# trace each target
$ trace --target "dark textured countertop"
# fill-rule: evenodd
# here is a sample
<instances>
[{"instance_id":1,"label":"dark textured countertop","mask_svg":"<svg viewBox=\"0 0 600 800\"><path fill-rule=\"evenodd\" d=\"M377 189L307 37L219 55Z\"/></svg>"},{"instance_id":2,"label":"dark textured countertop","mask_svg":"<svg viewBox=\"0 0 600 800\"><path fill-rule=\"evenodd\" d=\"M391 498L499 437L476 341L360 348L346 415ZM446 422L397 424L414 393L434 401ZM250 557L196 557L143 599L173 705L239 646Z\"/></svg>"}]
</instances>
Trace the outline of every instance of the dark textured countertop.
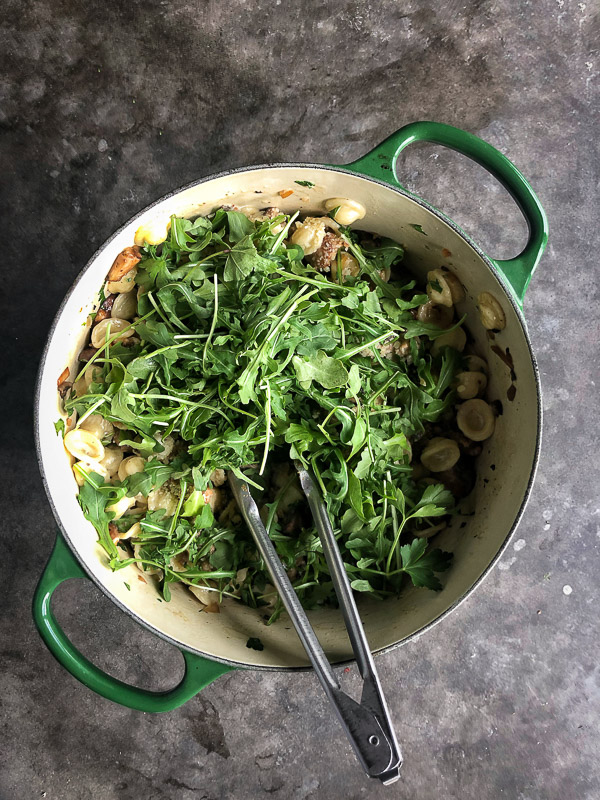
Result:
<instances>
[{"instance_id":1,"label":"dark textured countertop","mask_svg":"<svg viewBox=\"0 0 600 800\"><path fill-rule=\"evenodd\" d=\"M595 3L560 0L521 2L337 2L146 2L76 3L71 0L8 0L0 33L1 87L2 316L2 525L0 653L0 797L4 800L39 798L116 800L300 798L510 798L516 800L596 800L600 796L598 648L598 345L599 28ZM401 782L387 790L363 778L313 676L244 672L223 677L178 711L158 716L142 715L98 698L68 675L45 650L30 620L30 599L55 537L55 524L38 475L31 430L33 381L49 323L74 277L99 245L127 218L166 191L205 174L247 164L286 160L343 163L357 157L404 123L433 118L475 132L506 153L531 180L549 214L552 239L526 298L525 310L543 378L545 419L543 451L537 482L514 543L479 591L433 633L377 661L406 757ZM524 241L525 227L511 199L481 169L437 146L411 149L399 167L407 185L448 212L494 256L514 255ZM124 679L155 688L173 686L182 668L179 654L121 613L89 582L70 581L55 595L56 614L73 640L92 660Z\"/></svg>"}]
</instances>

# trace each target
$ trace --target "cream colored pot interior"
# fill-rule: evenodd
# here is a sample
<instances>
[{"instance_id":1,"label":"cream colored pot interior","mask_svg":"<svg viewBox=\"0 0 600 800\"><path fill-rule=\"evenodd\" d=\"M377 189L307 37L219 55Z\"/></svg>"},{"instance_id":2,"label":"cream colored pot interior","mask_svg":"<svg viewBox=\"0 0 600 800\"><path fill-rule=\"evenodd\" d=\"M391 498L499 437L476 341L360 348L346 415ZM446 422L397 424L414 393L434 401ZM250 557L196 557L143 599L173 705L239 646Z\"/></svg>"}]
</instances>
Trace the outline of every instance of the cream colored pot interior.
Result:
<instances>
[{"instance_id":1,"label":"cream colored pot interior","mask_svg":"<svg viewBox=\"0 0 600 800\"><path fill-rule=\"evenodd\" d=\"M441 577L445 587L440 593L407 587L399 599L382 602L362 601L360 610L372 651L377 652L402 641L435 622L477 583L501 550L519 515L531 479L538 438L538 396L535 371L520 319L494 273L471 245L449 225L414 200L374 181L329 168L284 166L247 170L212 179L181 191L151 207L117 233L88 266L62 308L51 336L41 376L38 426L43 471L51 500L67 539L86 568L109 595L144 624L182 647L222 660L259 667L299 667L309 663L286 614L277 624L267 628L257 612L234 601L225 601L220 614L207 614L185 588L174 586L171 603L157 602L157 593L150 577L143 578L135 567L112 573L91 525L84 518L76 499L76 486L67 456L53 425L59 415L56 380L68 362L72 368L86 336L88 314L93 310L99 289L117 253L133 243L134 231L143 223L166 225L171 213L191 217L209 212L222 203L263 207L274 205L286 211L323 212L322 201L332 197L347 197L361 202L368 210L360 228L394 238L406 247L406 263L422 281L428 270L446 264L458 275L468 294L458 311L466 313L476 352L488 360L490 368L488 400L501 400L503 410L492 438L485 443L474 491L464 504L464 510L438 538L437 545L454 553L453 567ZM336 610L310 611L310 619L327 653L334 662L353 657L341 618ZM479 292L491 291L503 306L508 324L492 343L480 323L475 305ZM490 348L492 344L509 351L514 361L516 395L511 402L506 395L513 383L508 365ZM258 635L264 644L263 652L246 648L248 637ZM315 188L301 188L296 180L312 181ZM283 200L279 192L294 191Z\"/></svg>"}]
</instances>

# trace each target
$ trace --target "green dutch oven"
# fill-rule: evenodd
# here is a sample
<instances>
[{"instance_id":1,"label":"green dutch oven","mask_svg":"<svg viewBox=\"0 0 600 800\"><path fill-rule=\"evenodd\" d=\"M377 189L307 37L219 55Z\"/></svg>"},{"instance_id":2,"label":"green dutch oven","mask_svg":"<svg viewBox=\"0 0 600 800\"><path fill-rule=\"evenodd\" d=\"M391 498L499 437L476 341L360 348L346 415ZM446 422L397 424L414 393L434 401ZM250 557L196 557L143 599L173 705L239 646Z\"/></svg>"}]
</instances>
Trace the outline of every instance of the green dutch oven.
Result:
<instances>
[{"instance_id":1,"label":"green dutch oven","mask_svg":"<svg viewBox=\"0 0 600 800\"><path fill-rule=\"evenodd\" d=\"M358 201L368 210L359 227L396 239L405 246L407 266L423 281L427 271L447 264L458 276L467 291L463 307L477 352L489 361L489 397L501 400L503 412L480 457L477 482L471 496L472 514L457 517L439 537L439 546L454 553L454 563L439 594L408 586L399 598L382 602L361 602L360 611L373 654L383 653L424 633L454 610L479 584L500 557L515 530L531 489L540 447L541 413L539 377L522 312L522 298L547 242L547 220L538 199L520 172L506 157L478 137L441 123L419 122L403 127L359 160L343 166L287 163L241 169L202 179L164 197L131 219L101 247L82 271L61 306L53 324L41 363L37 388L35 425L38 456L45 487L61 532L34 596L33 615L40 633L49 650L72 675L100 695L134 709L156 712L177 708L225 672L238 668L292 670L309 668L307 659L294 629L284 624L265 627L256 611L233 601L224 603L219 614L198 613L198 602L181 586L173 585L171 603L156 603L156 587L137 578L134 565L114 574L76 500L77 490L69 462L53 424L59 413L56 380L67 362L74 366L87 334L88 315L94 310L99 289L117 253L132 243L135 230L142 224L157 225L173 214L190 217L210 212L219 204L277 206L284 211L320 212L327 197L344 197ZM451 219L401 186L396 175L397 156L410 144L423 140L452 148L481 164L509 190L528 222L528 242L519 257L503 261L489 258ZM73 578L91 579L115 604L151 631L181 649L187 670L180 684L167 692L153 692L127 685L94 666L69 642L50 609L52 594L63 581ZM337 610L317 608L308 615L330 661L347 663L353 655ZM478 321L477 295L489 291L500 302L507 319L506 328L491 340ZM245 647L250 636L260 636L265 648L261 652ZM294 181L310 181L315 187L301 190ZM291 187L295 192L283 200L279 193Z\"/></svg>"}]
</instances>

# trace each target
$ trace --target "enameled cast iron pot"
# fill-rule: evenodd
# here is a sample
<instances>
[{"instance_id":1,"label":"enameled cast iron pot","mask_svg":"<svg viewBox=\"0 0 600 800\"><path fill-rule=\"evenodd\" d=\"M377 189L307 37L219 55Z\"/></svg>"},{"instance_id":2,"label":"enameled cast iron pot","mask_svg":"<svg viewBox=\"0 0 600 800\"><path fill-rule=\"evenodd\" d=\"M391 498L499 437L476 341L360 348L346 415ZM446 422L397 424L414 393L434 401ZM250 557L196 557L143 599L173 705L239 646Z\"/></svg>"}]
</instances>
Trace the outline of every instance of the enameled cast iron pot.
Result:
<instances>
[{"instance_id":1,"label":"enameled cast iron pot","mask_svg":"<svg viewBox=\"0 0 600 800\"><path fill-rule=\"evenodd\" d=\"M470 498L474 515L456 518L439 537L439 546L455 554L441 593L407 587L398 600L361 602L360 611L373 653L383 653L419 635L444 618L479 585L504 550L517 525L531 489L540 446L541 414L539 377L521 308L524 293L547 242L547 221L539 201L519 171L493 147L470 134L439 123L421 122L405 126L361 159L347 165L281 164L240 169L199 180L161 199L129 221L104 244L82 271L65 299L52 326L39 373L35 424L38 455L43 479L60 531L53 552L34 596L34 620L48 648L72 675L104 697L143 711L167 711L182 704L219 676L234 668L288 670L307 667L308 662L295 631L286 624L263 625L256 611L233 601L225 602L219 614L200 613L197 601L182 587L173 585L171 602L156 603L156 586L138 580L135 566L112 573L91 525L84 518L76 498L76 485L61 440L53 428L59 412L56 382L67 360L73 366L87 334L86 322L95 305L99 289L117 253L133 243L134 231L142 224L174 214L190 217L204 214L225 203L323 213L322 201L332 197L345 197L361 202L368 212L357 226L395 239L405 245L407 265L423 283L427 271L447 264L459 277L468 295L459 310L469 313L467 324L476 341L476 351L487 359L490 369L489 398L501 400L503 412L480 457L476 486ZM479 162L507 188L520 207L529 225L529 241L520 256L503 262L488 257L449 218L399 185L395 168L398 155L409 143L427 141L450 147ZM120 608L150 630L182 650L187 669L179 686L159 694L129 686L97 669L69 642L51 612L51 594L66 578L91 578ZM344 626L336 610L320 609L308 614L329 659L340 664L352 658ZM477 319L476 298L483 291L491 292L502 305L508 323L492 340ZM249 636L259 636L265 645L261 652L245 647ZM314 188L300 188L298 180L314 182ZM292 195L282 200L279 191L295 189Z\"/></svg>"}]
</instances>

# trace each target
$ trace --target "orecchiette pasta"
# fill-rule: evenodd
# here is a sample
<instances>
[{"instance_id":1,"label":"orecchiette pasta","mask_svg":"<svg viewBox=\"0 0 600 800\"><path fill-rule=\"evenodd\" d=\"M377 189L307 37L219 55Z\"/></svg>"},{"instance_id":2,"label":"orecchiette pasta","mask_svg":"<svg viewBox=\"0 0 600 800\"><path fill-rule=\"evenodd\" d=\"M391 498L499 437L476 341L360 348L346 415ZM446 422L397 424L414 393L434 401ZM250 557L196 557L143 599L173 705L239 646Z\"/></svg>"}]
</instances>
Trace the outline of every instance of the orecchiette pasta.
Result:
<instances>
[{"instance_id":1,"label":"orecchiette pasta","mask_svg":"<svg viewBox=\"0 0 600 800\"><path fill-rule=\"evenodd\" d=\"M123 451L117 446L112 445L104 447L105 453L99 464L105 468L111 478L117 475L119 468L123 460Z\"/></svg>"},{"instance_id":2,"label":"orecchiette pasta","mask_svg":"<svg viewBox=\"0 0 600 800\"><path fill-rule=\"evenodd\" d=\"M291 243L301 247L305 256L314 254L322 245L325 235L327 227L337 230L338 226L335 221L326 217L308 217L302 222L297 222L295 230L290 239Z\"/></svg>"},{"instance_id":3,"label":"orecchiette pasta","mask_svg":"<svg viewBox=\"0 0 600 800\"><path fill-rule=\"evenodd\" d=\"M487 385L487 380L486 376L483 372L469 371L465 371L457 374L457 383L456 390L458 397L464 400L475 398L484 391Z\"/></svg>"},{"instance_id":4,"label":"orecchiette pasta","mask_svg":"<svg viewBox=\"0 0 600 800\"><path fill-rule=\"evenodd\" d=\"M360 267L358 262L354 256L346 252L341 252L339 256L341 273L343 283L345 278L350 277L357 277L360 272ZM338 271L336 263L335 261L331 271L332 273L332 279L336 282L338 282Z\"/></svg>"},{"instance_id":5,"label":"orecchiette pasta","mask_svg":"<svg viewBox=\"0 0 600 800\"><path fill-rule=\"evenodd\" d=\"M119 294L115 300L111 312L111 317L130 320L137 314L137 300L136 293L132 291Z\"/></svg>"},{"instance_id":6,"label":"orecchiette pasta","mask_svg":"<svg viewBox=\"0 0 600 800\"><path fill-rule=\"evenodd\" d=\"M324 204L325 209L329 212L334 211L333 217L335 221L344 226L349 225L358 220L364 218L366 211L365 207L356 201L345 198L336 198L327 199Z\"/></svg>"},{"instance_id":7,"label":"orecchiette pasta","mask_svg":"<svg viewBox=\"0 0 600 800\"><path fill-rule=\"evenodd\" d=\"M136 522L125 532L119 534L119 540L126 540L139 537L142 531L140 523Z\"/></svg>"},{"instance_id":8,"label":"orecchiette pasta","mask_svg":"<svg viewBox=\"0 0 600 800\"><path fill-rule=\"evenodd\" d=\"M436 269L427 273L427 293L430 300L435 304L449 307L465 298L464 290L456 275L448 270L440 269Z\"/></svg>"},{"instance_id":9,"label":"orecchiette pasta","mask_svg":"<svg viewBox=\"0 0 600 800\"><path fill-rule=\"evenodd\" d=\"M128 477L133 474L141 472L144 470L145 460L138 456L130 456L122 460L118 468L118 477L120 481L124 481Z\"/></svg>"},{"instance_id":10,"label":"orecchiette pasta","mask_svg":"<svg viewBox=\"0 0 600 800\"><path fill-rule=\"evenodd\" d=\"M113 424L108 420L104 419L100 414L91 414L81 422L79 428L89 432L95 436L101 441L103 441L108 438L112 437L114 430Z\"/></svg>"},{"instance_id":11,"label":"orecchiette pasta","mask_svg":"<svg viewBox=\"0 0 600 800\"><path fill-rule=\"evenodd\" d=\"M460 450L456 441L441 437L435 437L429 443L423 451L421 455L421 464L432 472L441 472L450 469L456 464L460 457Z\"/></svg>"},{"instance_id":12,"label":"orecchiette pasta","mask_svg":"<svg viewBox=\"0 0 600 800\"><path fill-rule=\"evenodd\" d=\"M481 399L470 399L460 405L458 409L456 421L459 428L465 436L474 441L482 441L488 438L493 434L495 425L495 418L492 409L488 403Z\"/></svg>"},{"instance_id":13,"label":"orecchiette pasta","mask_svg":"<svg viewBox=\"0 0 600 800\"><path fill-rule=\"evenodd\" d=\"M133 331L131 327L131 323L127 320L109 317L99 323L92 329L91 338L92 347L99 348L105 344L107 337L110 339L115 336L114 342L132 335Z\"/></svg>"},{"instance_id":14,"label":"orecchiette pasta","mask_svg":"<svg viewBox=\"0 0 600 800\"><path fill-rule=\"evenodd\" d=\"M64 438L64 444L69 453L78 460L86 462L94 461L92 462L100 461L104 456L104 448L100 440L95 435L88 431L78 428L68 432Z\"/></svg>"},{"instance_id":15,"label":"orecchiette pasta","mask_svg":"<svg viewBox=\"0 0 600 800\"><path fill-rule=\"evenodd\" d=\"M210 606L211 604L219 602L219 596L218 592L212 591L207 588L199 586L188 586L190 591L204 606Z\"/></svg>"},{"instance_id":16,"label":"orecchiette pasta","mask_svg":"<svg viewBox=\"0 0 600 800\"><path fill-rule=\"evenodd\" d=\"M436 325L442 328L448 327L452 322L454 315L454 311L452 306L438 305L430 301L418 307L417 315L417 319L422 322Z\"/></svg>"},{"instance_id":17,"label":"orecchiette pasta","mask_svg":"<svg viewBox=\"0 0 600 800\"><path fill-rule=\"evenodd\" d=\"M97 367L92 366L86 370L83 376L83 380L85 381L86 389L89 389L90 385L94 382L102 382L102 369Z\"/></svg>"},{"instance_id":18,"label":"orecchiette pasta","mask_svg":"<svg viewBox=\"0 0 600 800\"><path fill-rule=\"evenodd\" d=\"M111 504L106 507L106 511L114 513L114 518L117 519L121 518L127 510L131 508L135 503L135 498L133 497L124 496L124 497Z\"/></svg>"},{"instance_id":19,"label":"orecchiette pasta","mask_svg":"<svg viewBox=\"0 0 600 800\"><path fill-rule=\"evenodd\" d=\"M153 511L163 508L166 516L172 516L176 511L178 500L175 496L164 487L161 487L150 492L148 496L148 510Z\"/></svg>"},{"instance_id":20,"label":"orecchiette pasta","mask_svg":"<svg viewBox=\"0 0 600 800\"><path fill-rule=\"evenodd\" d=\"M483 292L478 295L478 306L480 319L483 326L489 330L503 330L506 326L506 318L503 310L497 299L490 292Z\"/></svg>"},{"instance_id":21,"label":"orecchiette pasta","mask_svg":"<svg viewBox=\"0 0 600 800\"><path fill-rule=\"evenodd\" d=\"M211 483L212 481L213 486L218 487L224 484L227 479L226 475L225 470L221 469L216 469L211 473L210 477Z\"/></svg>"},{"instance_id":22,"label":"orecchiette pasta","mask_svg":"<svg viewBox=\"0 0 600 800\"><path fill-rule=\"evenodd\" d=\"M80 470L83 470L87 473L95 473L101 475L106 481L109 477L109 476L106 470L100 462L92 462L78 461L73 467L73 473L78 486L83 486L85 482L85 478Z\"/></svg>"},{"instance_id":23,"label":"orecchiette pasta","mask_svg":"<svg viewBox=\"0 0 600 800\"><path fill-rule=\"evenodd\" d=\"M461 326L441 335L433 342L432 349L432 355L438 355L444 347L450 347L461 352L462 352L466 344L466 335Z\"/></svg>"},{"instance_id":24,"label":"orecchiette pasta","mask_svg":"<svg viewBox=\"0 0 600 800\"><path fill-rule=\"evenodd\" d=\"M112 281L108 281L106 285L107 292L111 294L116 293L129 293L135 288L135 278L137 274L137 267L134 267L118 280Z\"/></svg>"},{"instance_id":25,"label":"orecchiette pasta","mask_svg":"<svg viewBox=\"0 0 600 800\"><path fill-rule=\"evenodd\" d=\"M163 439L160 435L156 435L156 439L164 448L162 452L154 454L159 461L166 462L172 454L175 442L172 436L167 436Z\"/></svg>"},{"instance_id":26,"label":"orecchiette pasta","mask_svg":"<svg viewBox=\"0 0 600 800\"><path fill-rule=\"evenodd\" d=\"M487 376L489 371L487 362L482 358L476 355L467 355L465 357L467 362L468 370L475 372L482 372Z\"/></svg>"}]
</instances>

